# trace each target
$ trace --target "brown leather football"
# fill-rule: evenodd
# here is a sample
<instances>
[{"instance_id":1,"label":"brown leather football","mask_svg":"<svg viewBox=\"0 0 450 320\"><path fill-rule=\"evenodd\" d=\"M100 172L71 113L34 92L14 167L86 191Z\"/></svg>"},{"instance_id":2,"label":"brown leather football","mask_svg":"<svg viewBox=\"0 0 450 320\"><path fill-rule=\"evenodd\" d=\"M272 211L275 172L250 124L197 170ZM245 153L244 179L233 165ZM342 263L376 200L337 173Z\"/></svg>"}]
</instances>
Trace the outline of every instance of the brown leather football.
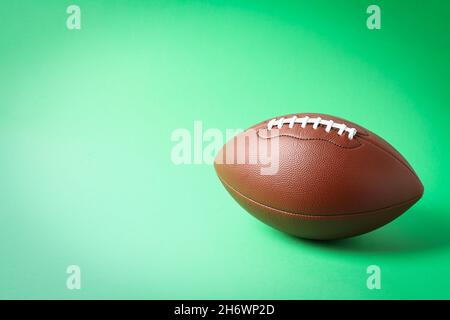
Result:
<instances>
[{"instance_id":1,"label":"brown leather football","mask_svg":"<svg viewBox=\"0 0 450 320\"><path fill-rule=\"evenodd\" d=\"M417 175L402 155L383 139L364 128L341 118L323 114L308 113L306 114L292 114L262 122L250 128L231 139L220 151L215 160L215 169L225 188L241 206L258 219L271 226L292 235L304 238L326 240L344 238L362 234L378 228L395 219L420 199L424 189Z\"/></svg>"}]
</instances>

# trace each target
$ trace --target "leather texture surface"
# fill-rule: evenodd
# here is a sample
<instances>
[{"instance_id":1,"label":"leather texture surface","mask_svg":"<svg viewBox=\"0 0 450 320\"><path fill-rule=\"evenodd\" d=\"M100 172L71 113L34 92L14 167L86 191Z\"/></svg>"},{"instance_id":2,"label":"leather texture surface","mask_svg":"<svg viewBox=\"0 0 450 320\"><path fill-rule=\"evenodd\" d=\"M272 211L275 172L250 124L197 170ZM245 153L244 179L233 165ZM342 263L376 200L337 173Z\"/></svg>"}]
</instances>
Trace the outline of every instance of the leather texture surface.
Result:
<instances>
[{"instance_id":1,"label":"leather texture surface","mask_svg":"<svg viewBox=\"0 0 450 320\"><path fill-rule=\"evenodd\" d=\"M403 156L384 140L368 130L346 120L328 115L311 113L294 114L298 117L318 117L340 123L357 129L357 135L351 140L346 132L339 136L337 129L325 130L325 126L320 126L315 129L310 123L303 129L300 124L296 124L291 128L286 124L270 133L267 127L268 121L261 122L242 133L248 136L244 143L238 141L239 135L230 140L218 154L216 158L215 168L220 179L230 193L242 207L264 222L278 229L297 236L315 239L329 239L346 237L364 233L377 228L394 219L416 202L423 195L423 187L415 172ZM278 139L278 172L273 175L262 175L260 169L268 165L256 161L261 152L259 145L271 139ZM244 163L237 163L238 153L245 158ZM287 115L283 118L289 118L293 115Z\"/></svg>"}]
</instances>

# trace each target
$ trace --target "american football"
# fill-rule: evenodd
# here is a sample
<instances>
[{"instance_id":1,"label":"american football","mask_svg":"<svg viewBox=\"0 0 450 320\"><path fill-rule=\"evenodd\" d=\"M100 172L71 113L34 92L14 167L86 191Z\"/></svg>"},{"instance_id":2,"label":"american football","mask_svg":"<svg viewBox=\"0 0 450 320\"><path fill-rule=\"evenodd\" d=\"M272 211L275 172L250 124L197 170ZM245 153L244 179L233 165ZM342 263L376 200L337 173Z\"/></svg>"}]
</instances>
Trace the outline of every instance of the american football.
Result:
<instances>
[{"instance_id":1,"label":"american football","mask_svg":"<svg viewBox=\"0 0 450 320\"><path fill-rule=\"evenodd\" d=\"M219 178L226 189L237 202L252 215L263 222L283 232L302 238L321 240L341 239L366 233L385 225L401 215L421 198L424 188L416 173L406 159L387 142L375 134L356 124L334 116L314 113L283 115L260 123L233 137L217 154L214 165Z\"/></svg>"}]
</instances>

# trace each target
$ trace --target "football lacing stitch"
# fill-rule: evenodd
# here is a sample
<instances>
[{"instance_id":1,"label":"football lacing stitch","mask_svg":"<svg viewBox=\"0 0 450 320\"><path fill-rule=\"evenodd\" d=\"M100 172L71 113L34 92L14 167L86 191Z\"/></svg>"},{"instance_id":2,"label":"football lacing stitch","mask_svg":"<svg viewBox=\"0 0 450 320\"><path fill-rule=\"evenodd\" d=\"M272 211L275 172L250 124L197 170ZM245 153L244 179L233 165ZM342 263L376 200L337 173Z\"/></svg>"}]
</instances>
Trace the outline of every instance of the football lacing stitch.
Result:
<instances>
[{"instance_id":1,"label":"football lacing stitch","mask_svg":"<svg viewBox=\"0 0 450 320\"><path fill-rule=\"evenodd\" d=\"M339 129L337 134L341 135L345 132L348 132L348 139L352 140L357 133L357 129L348 127L344 124L336 123L332 120L326 120L319 117L315 118L311 118L307 116L299 118L296 116L290 118L286 118L274 119L270 120L267 126L269 131L276 125L280 130L284 124L289 124L289 128L293 128L294 124L299 123L303 129L308 124L313 124L313 129L317 129L319 125L326 126L325 130L328 134L332 128Z\"/></svg>"}]
</instances>

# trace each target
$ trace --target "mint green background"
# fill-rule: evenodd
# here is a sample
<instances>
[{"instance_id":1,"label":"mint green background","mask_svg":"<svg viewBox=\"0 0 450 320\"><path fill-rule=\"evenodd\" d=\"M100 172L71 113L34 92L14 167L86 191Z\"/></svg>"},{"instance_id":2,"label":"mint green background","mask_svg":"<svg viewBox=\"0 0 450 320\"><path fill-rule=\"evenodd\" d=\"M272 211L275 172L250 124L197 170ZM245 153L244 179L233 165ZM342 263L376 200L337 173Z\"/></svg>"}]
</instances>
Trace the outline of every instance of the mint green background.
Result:
<instances>
[{"instance_id":1,"label":"mint green background","mask_svg":"<svg viewBox=\"0 0 450 320\"><path fill-rule=\"evenodd\" d=\"M450 298L449 133L450 72L449 61L450 2L446 1L126 1L75 1L82 9L82 30L70 31L65 28L66 8L73 1L30 1L1 2L0 13L0 298L137 298L141 299L192 298L234 298L303 299L318 298L369 299ZM424 182L425 194L422 200L398 220L373 233L344 241L325 243L298 240L271 229L248 215L223 189L210 165L174 166L170 160L172 131L177 128L192 129L194 120L202 120L205 128L245 128L255 123L281 114L310 111L328 113L357 122L389 140L410 162ZM382 7L382 30L371 31L366 28L366 7L374 2ZM67 265L78 264L82 270L82 290L69 292L65 286ZM371 291L366 288L366 266L375 264L382 268L382 290Z\"/></svg>"}]
</instances>

